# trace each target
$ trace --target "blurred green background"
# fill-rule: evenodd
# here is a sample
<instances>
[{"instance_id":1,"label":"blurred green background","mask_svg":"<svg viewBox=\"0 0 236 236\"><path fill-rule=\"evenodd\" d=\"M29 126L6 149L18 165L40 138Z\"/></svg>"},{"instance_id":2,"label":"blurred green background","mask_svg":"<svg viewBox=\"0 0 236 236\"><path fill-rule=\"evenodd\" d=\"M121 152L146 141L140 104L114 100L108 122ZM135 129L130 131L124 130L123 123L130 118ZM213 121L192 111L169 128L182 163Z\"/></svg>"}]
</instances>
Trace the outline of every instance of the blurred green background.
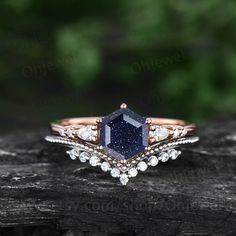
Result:
<instances>
[{"instance_id":1,"label":"blurred green background","mask_svg":"<svg viewBox=\"0 0 236 236\"><path fill-rule=\"evenodd\" d=\"M46 125L49 121L63 117L104 115L119 107L120 103L125 102L133 109L143 115L183 118L191 121L200 123L214 117L225 116L236 117L236 1L232 0L225 1L219 0L198 1L182 0L141 0L129 1L125 0L115 1L102 0L98 1L70 0L62 1L50 0L1 0L0 5L0 110L1 122L8 124L13 128L39 126Z\"/></svg>"}]
</instances>

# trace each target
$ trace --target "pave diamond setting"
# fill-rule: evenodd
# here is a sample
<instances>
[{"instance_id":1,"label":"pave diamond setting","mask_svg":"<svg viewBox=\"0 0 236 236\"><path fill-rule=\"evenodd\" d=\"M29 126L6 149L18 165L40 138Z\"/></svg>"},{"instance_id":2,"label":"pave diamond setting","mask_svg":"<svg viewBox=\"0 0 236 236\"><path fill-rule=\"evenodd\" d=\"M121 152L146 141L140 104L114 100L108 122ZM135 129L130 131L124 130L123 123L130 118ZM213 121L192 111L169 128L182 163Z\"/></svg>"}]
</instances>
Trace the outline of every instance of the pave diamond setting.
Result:
<instances>
[{"instance_id":1,"label":"pave diamond setting","mask_svg":"<svg viewBox=\"0 0 236 236\"><path fill-rule=\"evenodd\" d=\"M122 108L118 110L107 116L102 119L100 134L100 143L103 147L104 150L116 159L121 160L127 160L144 151L148 144L148 124L146 123L146 119L142 117L130 110L126 108Z\"/></svg>"}]
</instances>

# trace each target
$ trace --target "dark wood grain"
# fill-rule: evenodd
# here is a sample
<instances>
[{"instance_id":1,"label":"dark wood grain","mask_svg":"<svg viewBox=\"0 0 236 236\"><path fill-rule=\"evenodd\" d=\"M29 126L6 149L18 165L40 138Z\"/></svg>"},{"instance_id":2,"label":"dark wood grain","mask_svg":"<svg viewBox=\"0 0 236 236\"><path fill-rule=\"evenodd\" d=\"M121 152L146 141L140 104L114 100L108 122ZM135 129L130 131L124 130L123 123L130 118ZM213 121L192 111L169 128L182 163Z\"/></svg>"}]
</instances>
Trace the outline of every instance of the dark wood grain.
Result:
<instances>
[{"instance_id":1,"label":"dark wood grain","mask_svg":"<svg viewBox=\"0 0 236 236\"><path fill-rule=\"evenodd\" d=\"M121 186L117 180L110 177L108 173L101 172L99 168L95 168L82 164L77 161L71 161L65 153L66 147L46 143L43 138L49 132L45 129L30 131L21 130L0 136L0 227L16 227L50 225L65 235L82 235L82 231L88 233L83 235L231 235L236 235L236 122L228 119L220 119L208 123L199 129L200 142L195 145L186 146L181 149L185 152L178 160L165 163L140 174L129 182L127 186Z\"/></svg>"}]
</instances>

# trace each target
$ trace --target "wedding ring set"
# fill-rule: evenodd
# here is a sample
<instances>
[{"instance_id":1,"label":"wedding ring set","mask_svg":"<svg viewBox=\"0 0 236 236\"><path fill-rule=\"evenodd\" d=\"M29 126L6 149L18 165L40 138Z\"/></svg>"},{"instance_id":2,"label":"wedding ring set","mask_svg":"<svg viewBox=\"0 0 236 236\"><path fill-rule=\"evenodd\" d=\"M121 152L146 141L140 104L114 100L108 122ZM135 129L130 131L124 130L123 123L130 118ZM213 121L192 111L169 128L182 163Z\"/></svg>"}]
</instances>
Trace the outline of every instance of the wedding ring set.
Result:
<instances>
[{"instance_id":1,"label":"wedding ring set","mask_svg":"<svg viewBox=\"0 0 236 236\"><path fill-rule=\"evenodd\" d=\"M44 138L50 142L65 145L71 148L67 152L72 160L78 159L83 163L87 162L92 166L99 166L103 172L109 172L112 177L119 179L122 185L126 185L130 178L136 177L138 173L146 171L149 166L152 167L156 166L161 162L165 162L169 160L174 160L182 153L177 148L182 145L198 142L199 138L195 136L196 128L195 124L188 124L182 120L155 118L145 118L128 109L126 104L122 104L119 109L107 116L103 117L89 117L64 119L51 124L51 135Z\"/></svg>"}]
</instances>

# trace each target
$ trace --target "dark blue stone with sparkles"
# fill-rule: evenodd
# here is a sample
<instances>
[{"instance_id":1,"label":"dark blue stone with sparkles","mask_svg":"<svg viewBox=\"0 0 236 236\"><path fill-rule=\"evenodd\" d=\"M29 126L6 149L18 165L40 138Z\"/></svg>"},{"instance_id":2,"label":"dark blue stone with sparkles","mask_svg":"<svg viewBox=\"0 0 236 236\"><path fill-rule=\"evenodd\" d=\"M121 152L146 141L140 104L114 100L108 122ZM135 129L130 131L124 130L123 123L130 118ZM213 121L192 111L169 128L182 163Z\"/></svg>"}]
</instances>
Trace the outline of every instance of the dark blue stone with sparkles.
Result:
<instances>
[{"instance_id":1,"label":"dark blue stone with sparkles","mask_svg":"<svg viewBox=\"0 0 236 236\"><path fill-rule=\"evenodd\" d=\"M102 119L100 135L100 144L103 146L104 150L117 159L121 160L125 160L129 159L138 154L142 152L148 144L148 124L146 124L146 119L142 117L130 110L125 108L126 109L120 109L107 116Z\"/></svg>"}]
</instances>

